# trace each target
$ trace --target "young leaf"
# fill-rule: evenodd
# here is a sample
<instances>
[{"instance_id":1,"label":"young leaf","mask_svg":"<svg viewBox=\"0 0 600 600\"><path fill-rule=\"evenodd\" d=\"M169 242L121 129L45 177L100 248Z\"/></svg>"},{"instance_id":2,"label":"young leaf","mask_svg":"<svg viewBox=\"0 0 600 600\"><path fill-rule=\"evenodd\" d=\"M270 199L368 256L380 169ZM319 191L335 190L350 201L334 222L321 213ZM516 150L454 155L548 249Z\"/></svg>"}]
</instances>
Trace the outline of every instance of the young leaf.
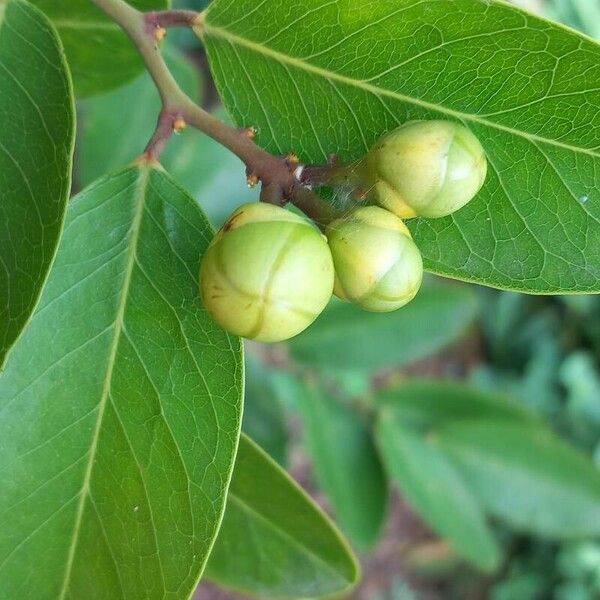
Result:
<instances>
[{"instance_id":1,"label":"young leaf","mask_svg":"<svg viewBox=\"0 0 600 600\"><path fill-rule=\"evenodd\" d=\"M139 165L99 181L76 198L70 207L63 240L41 301L30 327L13 351L0 382L0 548L0 590L9 598L188 598L198 580L221 519L241 421L242 363L240 342L221 331L205 313L198 298L197 279L199 260L213 232L196 204L160 170Z\"/></svg>"},{"instance_id":2,"label":"young leaf","mask_svg":"<svg viewBox=\"0 0 600 600\"><path fill-rule=\"evenodd\" d=\"M70 176L74 137L74 109L71 85L63 52L56 34L42 13L21 0L0 0L0 371L8 352L29 320L39 298L57 247L63 223L70 186Z\"/></svg>"},{"instance_id":3,"label":"young leaf","mask_svg":"<svg viewBox=\"0 0 600 600\"><path fill-rule=\"evenodd\" d=\"M359 415L349 407L342 404L314 385L306 385L301 398L301 406L306 442L311 455L319 485L326 493L341 524L360 547L367 548L375 543L386 515L387 493L387 484L380 460L373 442L370 429Z\"/></svg>"},{"instance_id":4,"label":"young leaf","mask_svg":"<svg viewBox=\"0 0 600 600\"><path fill-rule=\"evenodd\" d=\"M600 472L588 458L573 449L546 429L525 427L521 424L481 420L449 423L439 430L440 444L457 462L469 484L487 510L502 518L518 528L544 536L562 538L596 536L600 534Z\"/></svg>"},{"instance_id":5,"label":"young leaf","mask_svg":"<svg viewBox=\"0 0 600 600\"><path fill-rule=\"evenodd\" d=\"M376 394L373 401L379 406L391 409L405 420L410 420L428 427L447 424L449 422L464 420L472 420L517 423L532 427L543 425L534 413L512 400L501 395L481 390L459 383L444 381L410 380L395 387L383 390Z\"/></svg>"},{"instance_id":6,"label":"young leaf","mask_svg":"<svg viewBox=\"0 0 600 600\"><path fill-rule=\"evenodd\" d=\"M350 549L334 526L325 515L285 472L246 436L242 433L233 476L228 496L225 516L206 569L206 577L220 584L259 597L295 598L327 596L345 591L358 580L358 564Z\"/></svg>"},{"instance_id":7,"label":"young leaf","mask_svg":"<svg viewBox=\"0 0 600 600\"><path fill-rule=\"evenodd\" d=\"M478 136L485 148L490 164L486 184L476 199L455 214L443 219L409 221L428 270L444 275L497 287L537 293L572 292L600 292L600 92L600 48L591 40L501 2L474 0L392 0L364 3L345 0L305 0L301 10L291 10L287 0L215 0L206 13L203 36L218 87L237 124L258 127L260 144L281 154L293 148L305 161L322 162L333 151L343 160L359 158L381 134L410 119L447 119L462 122Z\"/></svg>"},{"instance_id":8,"label":"young leaf","mask_svg":"<svg viewBox=\"0 0 600 600\"><path fill-rule=\"evenodd\" d=\"M292 356L301 363L313 366L337 369L352 369L370 372L390 366L407 364L417 361L441 349L463 334L476 315L477 305L474 295L467 287L432 284L424 285L414 300L400 310L390 313L374 313L365 311L353 305L339 302L332 303L310 329L288 342Z\"/></svg>"},{"instance_id":9,"label":"young leaf","mask_svg":"<svg viewBox=\"0 0 600 600\"><path fill-rule=\"evenodd\" d=\"M142 63L136 49L117 24L113 23L89 0L30 0L49 16L59 33L65 49L73 78L77 97L83 97L109 90L125 83L137 75L142 69ZM128 0L129 4L141 10L164 9L168 7L170 0Z\"/></svg>"},{"instance_id":10,"label":"young leaf","mask_svg":"<svg viewBox=\"0 0 600 600\"><path fill-rule=\"evenodd\" d=\"M477 499L472 493L462 475L438 447L434 438L428 434L410 427L392 411L384 411L380 417L377 430L379 446L390 476L394 478L408 500L430 526L441 535L449 539L460 553L481 569L491 571L498 565L500 554L495 541L485 521L484 515Z\"/></svg>"}]
</instances>

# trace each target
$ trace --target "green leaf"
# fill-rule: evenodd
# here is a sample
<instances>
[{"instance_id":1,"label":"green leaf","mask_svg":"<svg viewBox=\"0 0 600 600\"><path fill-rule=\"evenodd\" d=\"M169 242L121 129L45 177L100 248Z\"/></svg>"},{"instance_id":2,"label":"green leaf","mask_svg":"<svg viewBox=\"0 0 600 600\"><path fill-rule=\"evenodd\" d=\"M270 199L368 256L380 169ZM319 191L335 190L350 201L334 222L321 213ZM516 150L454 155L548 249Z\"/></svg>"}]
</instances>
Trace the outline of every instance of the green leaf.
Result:
<instances>
[{"instance_id":1,"label":"green leaf","mask_svg":"<svg viewBox=\"0 0 600 600\"><path fill-rule=\"evenodd\" d=\"M482 508L458 470L439 448L434 437L427 432L413 429L392 411L384 411L380 417L377 430L379 446L390 476L394 478L409 502L434 530L451 541L459 553L483 570L490 571L497 567L500 557L499 549L485 521Z\"/></svg>"},{"instance_id":2,"label":"green leaf","mask_svg":"<svg viewBox=\"0 0 600 600\"><path fill-rule=\"evenodd\" d=\"M365 311L354 305L338 302L331 303L314 325L302 334L290 340L289 345L292 356L301 363L322 368L376 371L390 366L410 364L434 353L458 338L473 320L477 310L477 304L471 291L465 287L434 284L423 285L415 300L400 310L390 313L374 313Z\"/></svg>"},{"instance_id":3,"label":"green leaf","mask_svg":"<svg viewBox=\"0 0 600 600\"><path fill-rule=\"evenodd\" d=\"M258 126L260 144L275 152L297 151L304 161L323 162L332 151L343 159L358 159L381 134L410 119L448 119L465 123L483 142L489 161L488 181L476 199L454 215L442 219L410 221L410 225L428 270L450 277L533 293L600 292L600 95L597 89L600 76L600 48L591 40L501 2L474 0L385 0L373 2L305 0L301 10L291 10L288 0L215 0L207 11L203 38L218 87L237 124Z\"/></svg>"},{"instance_id":4,"label":"green leaf","mask_svg":"<svg viewBox=\"0 0 600 600\"><path fill-rule=\"evenodd\" d=\"M242 592L259 596L294 598L326 596L346 590L359 580L358 564L351 551L337 530L325 515L285 472L246 436L242 435L228 497L226 513L206 570L207 577L220 584Z\"/></svg>"},{"instance_id":5,"label":"green leaf","mask_svg":"<svg viewBox=\"0 0 600 600\"><path fill-rule=\"evenodd\" d=\"M111 89L122 85L137 75L142 69L142 62L136 49L117 24L108 19L103 12L92 4L91 0L30 0L48 15L59 33L65 49L73 78L77 97L84 97ZM169 0L128 0L129 4L140 10L164 9L169 6Z\"/></svg>"},{"instance_id":6,"label":"green leaf","mask_svg":"<svg viewBox=\"0 0 600 600\"><path fill-rule=\"evenodd\" d=\"M367 548L375 543L386 515L387 495L387 484L384 472L372 439L371 431L361 416L348 406L330 396L316 385L306 384L301 399L301 407L306 443L312 457L318 483L326 493L340 523L360 547Z\"/></svg>"},{"instance_id":7,"label":"green leaf","mask_svg":"<svg viewBox=\"0 0 600 600\"><path fill-rule=\"evenodd\" d=\"M471 487L487 510L520 529L553 538L567 538L600 535L600 472L588 458L573 449L546 429L525 427L521 424L480 420L449 423L439 430L440 445L457 461Z\"/></svg>"},{"instance_id":8,"label":"green leaf","mask_svg":"<svg viewBox=\"0 0 600 600\"><path fill-rule=\"evenodd\" d=\"M405 420L428 427L445 425L449 422L469 420L521 423L526 427L544 426L536 415L512 400L501 395L476 389L463 384L447 381L410 380L397 386L377 392L372 401L378 406L391 409Z\"/></svg>"},{"instance_id":9,"label":"green leaf","mask_svg":"<svg viewBox=\"0 0 600 600\"><path fill-rule=\"evenodd\" d=\"M278 391L272 379L272 373L256 358L247 353L246 356L244 414L242 428L253 439L273 458L281 465L286 464L288 434L284 411L280 400Z\"/></svg>"},{"instance_id":10,"label":"green leaf","mask_svg":"<svg viewBox=\"0 0 600 600\"><path fill-rule=\"evenodd\" d=\"M70 175L74 136L74 109L71 85L63 52L56 34L43 14L25 2L18 0L0 0L0 371L8 352L28 322L38 300L56 251L63 224L71 182Z\"/></svg>"},{"instance_id":11,"label":"green leaf","mask_svg":"<svg viewBox=\"0 0 600 600\"><path fill-rule=\"evenodd\" d=\"M240 341L222 332L205 313L197 296L198 262L212 235L210 226L196 204L161 171L140 165L107 177L78 196L70 206L63 240L41 301L30 327L13 351L0 382L0 552L0 589L7 598L188 598L197 582L220 523L233 464L241 418L242 362Z\"/></svg>"},{"instance_id":12,"label":"green leaf","mask_svg":"<svg viewBox=\"0 0 600 600\"><path fill-rule=\"evenodd\" d=\"M600 473L590 460L561 441L530 411L503 397L448 382L433 383L414 381L379 393L373 401L410 428L430 430L438 447L461 470L468 485L486 510L519 528L546 536L560 538L599 534L600 528L595 523L600 521Z\"/></svg>"}]
</instances>

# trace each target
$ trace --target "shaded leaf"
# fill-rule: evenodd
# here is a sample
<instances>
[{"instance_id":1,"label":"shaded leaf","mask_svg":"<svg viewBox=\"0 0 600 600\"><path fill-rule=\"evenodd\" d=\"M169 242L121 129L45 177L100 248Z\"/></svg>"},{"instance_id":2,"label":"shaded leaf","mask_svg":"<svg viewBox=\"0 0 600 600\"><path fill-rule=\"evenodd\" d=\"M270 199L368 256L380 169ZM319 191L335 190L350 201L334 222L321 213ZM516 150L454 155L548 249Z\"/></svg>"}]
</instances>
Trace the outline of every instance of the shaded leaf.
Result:
<instances>
[{"instance_id":1,"label":"shaded leaf","mask_svg":"<svg viewBox=\"0 0 600 600\"><path fill-rule=\"evenodd\" d=\"M226 513L208 564L206 574L209 579L236 590L259 596L292 598L326 596L346 590L358 580L358 565L347 544L326 516L280 467L246 436L242 435L228 497Z\"/></svg>"},{"instance_id":2,"label":"shaded leaf","mask_svg":"<svg viewBox=\"0 0 600 600\"><path fill-rule=\"evenodd\" d=\"M0 6L0 371L10 349L27 323L36 305L56 251L63 223L70 186L70 175L74 136L74 111L71 85L63 52L56 34L42 13L21 0L1 0Z\"/></svg>"},{"instance_id":3,"label":"shaded leaf","mask_svg":"<svg viewBox=\"0 0 600 600\"><path fill-rule=\"evenodd\" d=\"M103 174L127 165L141 154L153 131L160 108L159 96L149 74L145 73L134 81L119 89L87 99L81 103L83 125L80 137L78 174L81 184L86 185ZM169 173L199 201L214 226L220 226L238 205L258 199L256 191L249 190L246 183L245 166L234 154L210 138L188 127L183 133L170 141L161 157L161 163ZM201 86L197 69L179 53L173 50L166 50L165 57L180 86L193 98L199 98Z\"/></svg>"},{"instance_id":4,"label":"shaded leaf","mask_svg":"<svg viewBox=\"0 0 600 600\"><path fill-rule=\"evenodd\" d=\"M281 465L286 464L288 434L284 411L279 398L279 393L273 381L271 372L261 364L259 360L246 353L244 414L242 428L254 440L274 459Z\"/></svg>"},{"instance_id":5,"label":"shaded leaf","mask_svg":"<svg viewBox=\"0 0 600 600\"><path fill-rule=\"evenodd\" d=\"M0 570L0 590L9 598L187 598L195 587L220 522L234 458L241 417L242 365L240 341L219 330L201 307L197 290L198 262L213 233L195 203L161 171L140 165L101 180L76 198L70 207L63 240L37 312L10 358L0 382Z\"/></svg>"},{"instance_id":6,"label":"shaded leaf","mask_svg":"<svg viewBox=\"0 0 600 600\"><path fill-rule=\"evenodd\" d=\"M280 154L293 149L306 161L323 163L329 153L336 152L342 160L360 158L381 134L410 119L446 119L462 122L480 138L489 159L488 180L477 198L455 214L441 219L409 221L428 270L450 277L478 282L490 286L538 293L600 292L600 90L600 48L591 40L502 2L474 0L387 0L366 3L343 0L305 0L301 11L293 10L287 0L215 0L208 9L204 27L204 40L218 87L237 124L258 126L260 144Z\"/></svg>"},{"instance_id":7,"label":"shaded leaf","mask_svg":"<svg viewBox=\"0 0 600 600\"><path fill-rule=\"evenodd\" d=\"M374 445L370 428L355 410L330 396L315 385L307 384L301 397L301 406L306 443L313 460L314 467L319 485L326 493L340 523L358 545L366 549L375 543L386 515L387 495L387 484L380 460Z\"/></svg>"},{"instance_id":8,"label":"shaded leaf","mask_svg":"<svg viewBox=\"0 0 600 600\"><path fill-rule=\"evenodd\" d=\"M77 155L79 184L86 186L101 176L126 166L141 155L155 128L157 119L161 109L161 103L156 87L148 73L144 72L132 82L115 90L88 98L79 103L81 127ZM160 47L170 70L183 90L194 100L199 101L201 94L200 74L191 62L170 46ZM161 156L161 163L176 178L178 174L169 170L170 163L175 160L180 152L185 152L192 138L201 137L198 132L187 129L183 133L172 138ZM197 156L197 162L201 163L203 157Z\"/></svg>"},{"instance_id":9,"label":"shaded leaf","mask_svg":"<svg viewBox=\"0 0 600 600\"><path fill-rule=\"evenodd\" d=\"M511 399L495 393L484 391L459 383L448 381L409 380L397 386L380 391L373 397L375 405L391 409L405 420L428 427L442 425L456 421L471 420L519 423L528 426L544 426L536 415Z\"/></svg>"},{"instance_id":10,"label":"shaded leaf","mask_svg":"<svg viewBox=\"0 0 600 600\"><path fill-rule=\"evenodd\" d=\"M600 473L588 458L571 448L550 431L533 413L501 396L450 383L410 382L380 393L375 398L375 402L412 430L429 430L439 449L461 470L469 487L488 511L505 519L516 527L551 537L570 537L596 534L598 529L594 524L600 509Z\"/></svg>"},{"instance_id":11,"label":"shaded leaf","mask_svg":"<svg viewBox=\"0 0 600 600\"><path fill-rule=\"evenodd\" d=\"M600 472L587 457L574 450L546 429L525 427L520 424L482 420L449 423L439 430L440 443L459 465L471 487L486 509L520 529L549 537L564 538L600 535Z\"/></svg>"},{"instance_id":12,"label":"shaded leaf","mask_svg":"<svg viewBox=\"0 0 600 600\"><path fill-rule=\"evenodd\" d=\"M477 304L471 291L466 287L435 284L428 284L423 287L411 303L399 310L391 313L374 313L365 311L354 305L334 301L308 330L288 342L292 356L301 363L327 369L354 369L364 371L375 371L391 366L410 364L434 353L458 338L473 320L476 314Z\"/></svg>"},{"instance_id":13,"label":"shaded leaf","mask_svg":"<svg viewBox=\"0 0 600 600\"><path fill-rule=\"evenodd\" d=\"M135 77L142 69L142 62L136 49L117 24L108 19L90 0L30 0L48 15L58 31L64 46L73 78L77 97L83 97L111 89L123 84ZM164 9L169 6L169 0L128 0L129 4L140 10Z\"/></svg>"},{"instance_id":14,"label":"shaded leaf","mask_svg":"<svg viewBox=\"0 0 600 600\"><path fill-rule=\"evenodd\" d=\"M483 512L478 500L459 471L438 446L434 437L425 430L420 431L405 424L402 418L390 411L385 411L380 417L377 430L379 446L389 474L395 480L410 503L436 532L449 539L460 553L481 569L491 571L498 565L500 557L499 549L485 521Z\"/></svg>"},{"instance_id":15,"label":"shaded leaf","mask_svg":"<svg viewBox=\"0 0 600 600\"><path fill-rule=\"evenodd\" d=\"M593 355L580 351L571 354L564 360L559 372L559 377L567 392L566 403L566 409L567 415L578 429L579 438L591 437L593 441L597 443L597 430L600 425L600 405L598 401L600 394L600 377ZM588 433L590 428L594 431Z\"/></svg>"}]
</instances>

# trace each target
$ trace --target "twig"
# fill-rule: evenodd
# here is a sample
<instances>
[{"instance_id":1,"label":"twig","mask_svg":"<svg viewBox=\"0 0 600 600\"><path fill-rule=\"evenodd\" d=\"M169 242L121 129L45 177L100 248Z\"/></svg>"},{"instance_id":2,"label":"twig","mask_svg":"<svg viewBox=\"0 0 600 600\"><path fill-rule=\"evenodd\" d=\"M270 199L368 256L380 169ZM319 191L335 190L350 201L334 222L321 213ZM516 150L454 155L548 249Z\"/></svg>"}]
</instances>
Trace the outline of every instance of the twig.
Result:
<instances>
[{"instance_id":1,"label":"twig","mask_svg":"<svg viewBox=\"0 0 600 600\"><path fill-rule=\"evenodd\" d=\"M156 11L145 13L144 17L147 23L154 28L185 27L194 27L197 22L200 13L189 10L167 10L165 11Z\"/></svg>"},{"instance_id":2,"label":"twig","mask_svg":"<svg viewBox=\"0 0 600 600\"><path fill-rule=\"evenodd\" d=\"M253 142L253 129L237 129L229 126L201 108L181 90L168 68L157 46L164 35L163 28L171 26L187 26L202 30L203 14L190 11L167 11L143 13L133 8L123 0L91 0L125 31L137 48L159 92L162 103L162 109L156 130L143 156L149 160L157 160L173 131L174 124L179 121L180 126L188 124L202 131L237 155L246 165L248 177L261 182L264 190L261 200L281 204L290 200L322 226L339 214L312 192L306 184L298 180L295 175L298 164L289 157L278 157L267 152Z\"/></svg>"},{"instance_id":3,"label":"twig","mask_svg":"<svg viewBox=\"0 0 600 600\"><path fill-rule=\"evenodd\" d=\"M179 116L162 108L159 116L156 128L142 156L142 160L153 161L158 161L162 151L174 132L179 130L182 125L178 124Z\"/></svg>"}]
</instances>

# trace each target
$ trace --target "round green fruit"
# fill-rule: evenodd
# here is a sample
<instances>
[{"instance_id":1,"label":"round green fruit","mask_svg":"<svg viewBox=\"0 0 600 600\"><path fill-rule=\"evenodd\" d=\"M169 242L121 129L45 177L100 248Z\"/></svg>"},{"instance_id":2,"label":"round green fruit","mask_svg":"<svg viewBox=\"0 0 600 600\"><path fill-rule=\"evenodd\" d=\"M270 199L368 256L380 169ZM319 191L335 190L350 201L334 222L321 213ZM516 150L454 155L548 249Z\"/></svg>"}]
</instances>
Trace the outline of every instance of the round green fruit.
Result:
<instances>
[{"instance_id":1,"label":"round green fruit","mask_svg":"<svg viewBox=\"0 0 600 600\"><path fill-rule=\"evenodd\" d=\"M370 151L366 158L365 180L375 201L401 218L409 218L417 216L432 218L447 216L458 210L470 201L482 187L487 174L487 160L483 148L475 135L462 125L446 121L411 121L382 137Z\"/></svg>"},{"instance_id":2,"label":"round green fruit","mask_svg":"<svg viewBox=\"0 0 600 600\"><path fill-rule=\"evenodd\" d=\"M260 202L240 206L211 241L202 261L200 275L200 289L203 302L210 315L226 330L237 335L263 342L281 341L294 336L310 325L326 306L332 294L334 276L332 258L326 239L314 226L301 217L277 206Z\"/></svg>"},{"instance_id":3,"label":"round green fruit","mask_svg":"<svg viewBox=\"0 0 600 600\"><path fill-rule=\"evenodd\" d=\"M384 312L396 310L412 300L421 286L423 274L422 257L405 224L393 214L375 205L355 210L347 216L331 223L327 230L327 234L335 268L335 278L334 293L339 297L357 304L367 310L378 312Z\"/></svg>"}]
</instances>

